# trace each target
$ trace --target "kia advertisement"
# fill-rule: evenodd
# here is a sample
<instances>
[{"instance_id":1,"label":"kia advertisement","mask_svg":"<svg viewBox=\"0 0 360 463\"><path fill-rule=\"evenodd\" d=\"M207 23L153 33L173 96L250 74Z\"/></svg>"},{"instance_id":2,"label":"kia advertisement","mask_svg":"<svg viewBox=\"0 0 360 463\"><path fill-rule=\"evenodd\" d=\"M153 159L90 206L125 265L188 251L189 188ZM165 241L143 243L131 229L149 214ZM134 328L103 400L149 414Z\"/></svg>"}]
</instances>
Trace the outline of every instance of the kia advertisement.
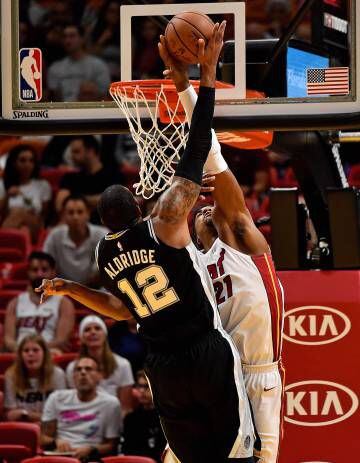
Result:
<instances>
[{"instance_id":1,"label":"kia advertisement","mask_svg":"<svg viewBox=\"0 0 360 463\"><path fill-rule=\"evenodd\" d=\"M286 371L284 393L284 436L281 446L279 463L344 463L348 461L356 461L360 451L360 441L356 433L360 426L359 396L360 386L360 271L285 271L278 273L284 288L285 298L285 308L283 342L283 361Z\"/></svg>"}]
</instances>

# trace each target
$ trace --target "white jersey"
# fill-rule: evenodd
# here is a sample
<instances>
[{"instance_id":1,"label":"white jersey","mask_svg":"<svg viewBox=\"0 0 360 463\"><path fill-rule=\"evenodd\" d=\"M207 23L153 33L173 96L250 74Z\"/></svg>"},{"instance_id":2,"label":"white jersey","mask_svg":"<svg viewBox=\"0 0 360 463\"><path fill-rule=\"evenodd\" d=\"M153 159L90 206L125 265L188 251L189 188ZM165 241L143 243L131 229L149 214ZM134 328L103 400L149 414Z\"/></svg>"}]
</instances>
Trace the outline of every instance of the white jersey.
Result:
<instances>
[{"instance_id":1,"label":"white jersey","mask_svg":"<svg viewBox=\"0 0 360 463\"><path fill-rule=\"evenodd\" d=\"M234 249L217 238L208 252L204 255L206 264L213 283L221 319L224 328L231 336L237 347L243 364L258 365L269 364L279 360L281 349L281 337L284 305L282 287L276 275L273 262L270 254L264 254L257 256L250 256Z\"/></svg>"},{"instance_id":2,"label":"white jersey","mask_svg":"<svg viewBox=\"0 0 360 463\"><path fill-rule=\"evenodd\" d=\"M39 334L44 338L46 342L50 342L54 340L59 316L59 308L62 297L60 296L52 296L48 298L41 304L37 305L32 301L28 292L24 292L19 295L17 299L16 310L17 334L17 343L19 343L23 337L32 334Z\"/></svg>"}]
</instances>

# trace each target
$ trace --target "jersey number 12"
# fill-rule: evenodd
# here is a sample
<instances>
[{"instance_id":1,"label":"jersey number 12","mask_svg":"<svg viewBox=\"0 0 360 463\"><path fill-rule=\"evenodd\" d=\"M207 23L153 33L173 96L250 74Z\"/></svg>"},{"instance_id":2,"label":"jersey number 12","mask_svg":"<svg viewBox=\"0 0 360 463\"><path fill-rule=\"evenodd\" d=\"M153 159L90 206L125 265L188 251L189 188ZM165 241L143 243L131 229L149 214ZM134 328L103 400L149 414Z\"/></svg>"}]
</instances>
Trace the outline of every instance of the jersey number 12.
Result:
<instances>
[{"instance_id":1,"label":"jersey number 12","mask_svg":"<svg viewBox=\"0 0 360 463\"><path fill-rule=\"evenodd\" d=\"M143 302L138 294L127 279L123 279L118 282L118 287L121 292L127 295L134 305L134 309L140 317L146 317L163 309L179 301L179 298L173 287L168 288L169 280L162 267L157 265L152 265L150 266L138 271L135 276L135 281L139 290L142 289L142 296L145 302Z\"/></svg>"}]
</instances>

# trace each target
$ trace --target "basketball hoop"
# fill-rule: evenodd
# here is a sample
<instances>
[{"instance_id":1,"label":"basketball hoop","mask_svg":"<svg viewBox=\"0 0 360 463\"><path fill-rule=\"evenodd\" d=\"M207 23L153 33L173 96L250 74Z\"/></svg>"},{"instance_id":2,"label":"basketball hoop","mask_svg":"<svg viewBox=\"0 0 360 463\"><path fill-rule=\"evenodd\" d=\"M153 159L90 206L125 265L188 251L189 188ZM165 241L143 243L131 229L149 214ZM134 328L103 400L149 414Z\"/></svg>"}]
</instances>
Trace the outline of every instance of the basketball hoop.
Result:
<instances>
[{"instance_id":1,"label":"basketball hoop","mask_svg":"<svg viewBox=\"0 0 360 463\"><path fill-rule=\"evenodd\" d=\"M131 135L137 146L141 164L139 175L140 179L138 183L134 185L136 194L148 199L160 192L170 185L175 171L176 164L179 160L179 153L185 148L188 134L186 123L186 116L177 94L176 88L172 80L164 79L156 80L140 80L117 82L110 85L110 94L124 114L128 122ZM141 117L151 119L151 128L145 130L142 125ZM228 88L233 86L217 81L216 88ZM199 81L189 81L195 89L199 89Z\"/></svg>"},{"instance_id":2,"label":"basketball hoop","mask_svg":"<svg viewBox=\"0 0 360 463\"><path fill-rule=\"evenodd\" d=\"M180 158L179 154L185 148L188 134L185 111L178 96L176 88L172 80L164 79L157 79L153 80L139 80L116 82L110 85L110 94L126 117L132 137L137 146L138 154L141 161L139 176L139 182L134 185L136 195L142 195L145 199L149 199L157 193L161 192L170 185L175 171L176 165ZM264 147L271 143L272 137L272 132L262 132L262 137L258 139L259 133L245 134L240 131L231 131L219 137L221 141L236 147L249 144L249 148ZM232 88L232 84L216 81L216 88ZM150 127L145 130L142 124L142 119L150 119ZM189 81L197 91L200 85L199 81Z\"/></svg>"}]
</instances>

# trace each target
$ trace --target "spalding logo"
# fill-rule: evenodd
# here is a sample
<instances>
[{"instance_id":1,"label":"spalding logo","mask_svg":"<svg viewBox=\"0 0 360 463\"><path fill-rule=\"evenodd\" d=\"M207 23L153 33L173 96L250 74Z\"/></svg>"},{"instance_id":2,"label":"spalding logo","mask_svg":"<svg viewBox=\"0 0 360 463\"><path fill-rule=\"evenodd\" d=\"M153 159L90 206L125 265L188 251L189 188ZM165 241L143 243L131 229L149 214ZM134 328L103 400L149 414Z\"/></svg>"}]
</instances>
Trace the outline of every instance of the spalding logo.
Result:
<instances>
[{"instance_id":1,"label":"spalding logo","mask_svg":"<svg viewBox=\"0 0 360 463\"><path fill-rule=\"evenodd\" d=\"M286 386L285 391L286 404L285 409L285 421L301 426L312 426L314 427L331 425L345 420L352 416L358 408L359 402L357 395L349 388L336 383L320 380L311 380L294 383Z\"/></svg>"},{"instance_id":2,"label":"spalding logo","mask_svg":"<svg viewBox=\"0 0 360 463\"><path fill-rule=\"evenodd\" d=\"M308 345L323 345L338 341L347 335L351 328L351 321L345 314L338 310L333 308L322 306L303 306L291 310L285 313L284 324L284 332L283 336L286 340L297 344Z\"/></svg>"}]
</instances>

